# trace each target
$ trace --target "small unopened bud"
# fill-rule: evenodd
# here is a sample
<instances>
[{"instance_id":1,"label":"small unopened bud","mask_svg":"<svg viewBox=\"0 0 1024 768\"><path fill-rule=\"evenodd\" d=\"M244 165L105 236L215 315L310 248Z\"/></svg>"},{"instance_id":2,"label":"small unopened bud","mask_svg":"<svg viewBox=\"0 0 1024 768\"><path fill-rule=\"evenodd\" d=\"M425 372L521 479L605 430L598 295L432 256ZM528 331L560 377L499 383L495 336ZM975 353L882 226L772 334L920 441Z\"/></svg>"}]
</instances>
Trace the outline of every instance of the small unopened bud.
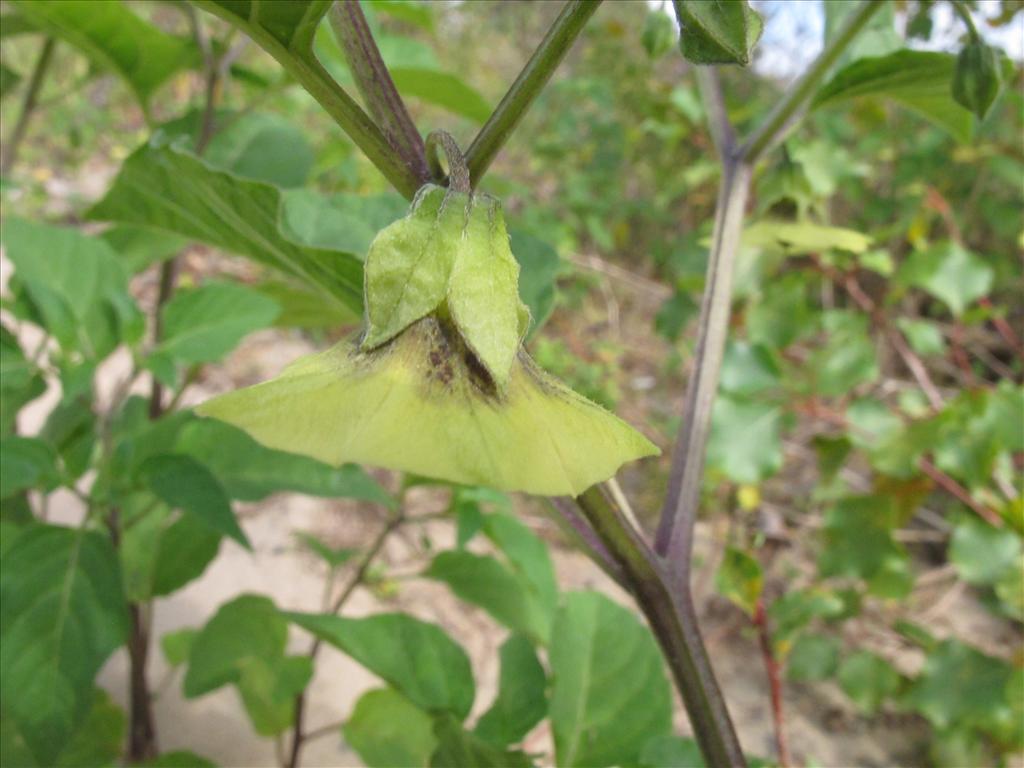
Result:
<instances>
[{"instance_id":1,"label":"small unopened bud","mask_svg":"<svg viewBox=\"0 0 1024 768\"><path fill-rule=\"evenodd\" d=\"M952 95L957 102L972 112L980 119L984 119L1000 91L1002 83L1001 61L998 49L988 45L979 39L973 39L961 51L958 57L952 85Z\"/></svg>"}]
</instances>

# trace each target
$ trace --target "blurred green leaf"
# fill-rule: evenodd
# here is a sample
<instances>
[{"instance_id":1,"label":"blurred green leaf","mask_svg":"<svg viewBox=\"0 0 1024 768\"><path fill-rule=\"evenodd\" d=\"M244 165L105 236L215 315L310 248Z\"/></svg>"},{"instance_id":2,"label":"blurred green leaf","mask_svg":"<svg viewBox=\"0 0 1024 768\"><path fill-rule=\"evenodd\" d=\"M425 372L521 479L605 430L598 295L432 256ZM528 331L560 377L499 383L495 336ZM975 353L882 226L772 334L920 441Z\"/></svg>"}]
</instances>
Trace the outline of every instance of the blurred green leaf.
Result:
<instances>
[{"instance_id":1,"label":"blurred green leaf","mask_svg":"<svg viewBox=\"0 0 1024 768\"><path fill-rule=\"evenodd\" d=\"M545 642L550 632L550 616L530 593L529 586L493 557L474 554L464 550L453 550L437 554L422 575L446 583L454 594L463 600L484 609L496 620L515 631L523 632L539 642Z\"/></svg>"},{"instance_id":2,"label":"blurred green leaf","mask_svg":"<svg viewBox=\"0 0 1024 768\"><path fill-rule=\"evenodd\" d=\"M477 90L455 75L430 69L403 67L395 67L390 70L394 82L400 93L443 107L453 113L482 124L491 114L491 105Z\"/></svg>"},{"instance_id":3,"label":"blurred green leaf","mask_svg":"<svg viewBox=\"0 0 1024 768\"><path fill-rule=\"evenodd\" d=\"M331 547L314 535L303 532L295 532L295 536L306 549L320 557L332 568L338 568L351 560L360 550L346 547L338 548Z\"/></svg>"},{"instance_id":4,"label":"blurred green leaf","mask_svg":"<svg viewBox=\"0 0 1024 768\"><path fill-rule=\"evenodd\" d=\"M845 658L839 667L838 676L841 688L861 711L868 714L874 713L884 701L892 696L898 691L900 680L898 673L887 661L868 651L859 651Z\"/></svg>"},{"instance_id":5,"label":"blurred green leaf","mask_svg":"<svg viewBox=\"0 0 1024 768\"><path fill-rule=\"evenodd\" d=\"M268 279L252 286L256 290L266 296L277 304L280 310L275 322L276 326L284 328L318 329L331 330L347 326L353 326L361 322L362 315L349 307L333 300L306 284L286 279Z\"/></svg>"},{"instance_id":6,"label":"blurred green leaf","mask_svg":"<svg viewBox=\"0 0 1024 768\"><path fill-rule=\"evenodd\" d=\"M343 193L324 195L309 189L295 189L284 192L281 200L280 223L281 231L286 238L305 246L343 251L354 254L361 260L365 257L370 244L378 232L408 212L408 202L396 194L365 196Z\"/></svg>"},{"instance_id":7,"label":"blurred green leaf","mask_svg":"<svg viewBox=\"0 0 1024 768\"><path fill-rule=\"evenodd\" d=\"M212 281L195 288L179 291L162 309L162 337L152 353L153 357L163 357L178 363L205 363L219 360L235 347L243 337L254 331L269 326L280 311L276 303L262 294L234 283Z\"/></svg>"},{"instance_id":8,"label":"blurred green leaf","mask_svg":"<svg viewBox=\"0 0 1024 768\"><path fill-rule=\"evenodd\" d=\"M176 631L165 633L160 640L160 645L168 665L175 667L185 663L188 659L194 642L200 630L192 627L187 627Z\"/></svg>"},{"instance_id":9,"label":"blurred green leaf","mask_svg":"<svg viewBox=\"0 0 1024 768\"><path fill-rule=\"evenodd\" d=\"M23 353L16 337L4 326L0 326L0 435L5 434L13 429L18 412L23 406L43 393L46 387L44 379L34 364L29 361Z\"/></svg>"},{"instance_id":10,"label":"blurred green leaf","mask_svg":"<svg viewBox=\"0 0 1024 768\"><path fill-rule=\"evenodd\" d=\"M522 635L512 634L502 645L500 650L501 668L498 694L488 710L481 715L474 730L475 735L484 741L502 747L519 742L547 713L546 687L547 683L545 672L529 639Z\"/></svg>"},{"instance_id":11,"label":"blurred green leaf","mask_svg":"<svg viewBox=\"0 0 1024 768\"><path fill-rule=\"evenodd\" d=\"M641 768L704 768L705 764L699 747L694 739L690 738L671 735L653 737L646 743L641 751L639 762Z\"/></svg>"},{"instance_id":12,"label":"blurred green leaf","mask_svg":"<svg viewBox=\"0 0 1024 768\"><path fill-rule=\"evenodd\" d=\"M779 471L783 464L781 433L781 413L778 407L763 403L741 401L724 394L717 398L713 409L711 434L708 442L707 455L708 465L721 471L731 480L738 483L755 484Z\"/></svg>"},{"instance_id":13,"label":"blurred green leaf","mask_svg":"<svg viewBox=\"0 0 1024 768\"><path fill-rule=\"evenodd\" d=\"M137 768L218 768L213 762L191 751L177 750L167 752L142 763L138 764Z\"/></svg>"},{"instance_id":14,"label":"blurred green leaf","mask_svg":"<svg viewBox=\"0 0 1024 768\"><path fill-rule=\"evenodd\" d=\"M972 584L994 584L1021 559L1022 543L1018 534L1006 528L998 529L973 518L964 518L954 529L949 550L949 558L956 568L961 578Z\"/></svg>"},{"instance_id":15,"label":"blurred green leaf","mask_svg":"<svg viewBox=\"0 0 1024 768\"><path fill-rule=\"evenodd\" d=\"M396 19L413 25L431 32L434 28L434 10L430 3L417 0L368 0L367 7L373 11L386 14Z\"/></svg>"},{"instance_id":16,"label":"blurred green leaf","mask_svg":"<svg viewBox=\"0 0 1024 768\"><path fill-rule=\"evenodd\" d=\"M934 323L923 320L916 320L908 318L899 318L897 322L898 328L906 337L911 347L917 354L925 356L945 354L946 345L941 332Z\"/></svg>"},{"instance_id":17,"label":"blurred green leaf","mask_svg":"<svg viewBox=\"0 0 1024 768\"><path fill-rule=\"evenodd\" d=\"M429 712L448 711L463 720L470 711L475 693L475 686L468 658L463 650L439 627L401 613L380 614L358 619L329 615L288 613L290 620L344 652L394 687L414 704Z\"/></svg>"},{"instance_id":18,"label":"blurred green leaf","mask_svg":"<svg viewBox=\"0 0 1024 768\"><path fill-rule=\"evenodd\" d=\"M747 553L734 547L727 547L716 575L716 584L718 591L750 616L754 615L758 601L761 596L763 588L763 574L759 562Z\"/></svg>"},{"instance_id":19,"label":"blurred green leaf","mask_svg":"<svg viewBox=\"0 0 1024 768\"><path fill-rule=\"evenodd\" d=\"M854 230L816 224L809 222L795 222L772 220L763 220L745 227L742 237L743 245L762 248L781 248L794 254L817 253L834 249L855 253L862 253L871 245L872 237Z\"/></svg>"},{"instance_id":20,"label":"blurred green leaf","mask_svg":"<svg viewBox=\"0 0 1024 768\"><path fill-rule=\"evenodd\" d=\"M170 35L139 18L124 3L108 2L93 5L70 0L14 0L18 11L36 27L56 36L75 47L97 65L113 71L126 81L142 105L146 110L155 90L180 70L194 66L202 59L191 40Z\"/></svg>"},{"instance_id":21,"label":"blurred green leaf","mask_svg":"<svg viewBox=\"0 0 1024 768\"><path fill-rule=\"evenodd\" d=\"M874 381L880 374L875 345L869 333L869 320L865 315L845 310L834 310L823 313L823 325L827 338L824 345L815 350L804 365L815 393L827 396L842 395L859 386Z\"/></svg>"},{"instance_id":22,"label":"blurred green leaf","mask_svg":"<svg viewBox=\"0 0 1024 768\"><path fill-rule=\"evenodd\" d=\"M123 643L127 635L128 619L116 554L105 534L37 523L21 533L0 560L0 700L6 717L12 719L35 760L49 766L71 740L77 727L87 721L94 699L94 678L111 653Z\"/></svg>"},{"instance_id":23,"label":"blurred green leaf","mask_svg":"<svg viewBox=\"0 0 1024 768\"><path fill-rule=\"evenodd\" d=\"M131 274L136 274L153 264L171 258L184 249L190 243L186 238L167 232L134 225L115 225L99 235L121 258L124 268Z\"/></svg>"},{"instance_id":24,"label":"blurred green leaf","mask_svg":"<svg viewBox=\"0 0 1024 768\"><path fill-rule=\"evenodd\" d=\"M554 306L556 289L555 282L561 263L558 252L546 242L523 230L511 228L509 232L512 252L521 267L518 286L520 297L530 310L531 320L529 335L533 335L549 318Z\"/></svg>"},{"instance_id":25,"label":"blurred green leaf","mask_svg":"<svg viewBox=\"0 0 1024 768\"><path fill-rule=\"evenodd\" d=\"M194 156L171 146L159 134L126 159L108 195L86 213L91 218L146 226L187 236L247 257L305 282L313 288L358 311L362 308L362 266L359 257L342 250L304 247L287 238L278 227L282 192L272 185L243 179L214 169Z\"/></svg>"},{"instance_id":26,"label":"blurred green leaf","mask_svg":"<svg viewBox=\"0 0 1024 768\"><path fill-rule=\"evenodd\" d=\"M262 735L276 735L292 724L295 698L307 685L312 675L312 665L308 656L285 656L288 630L287 621L268 598L252 595L243 595L222 606L192 641L184 684L185 697L194 698L228 684L236 685L255 730Z\"/></svg>"},{"instance_id":27,"label":"blurred green leaf","mask_svg":"<svg viewBox=\"0 0 1024 768\"><path fill-rule=\"evenodd\" d=\"M357 752L363 763L369 768L391 768L395 766L406 766L410 768L425 768L438 742L433 732L433 722L430 716L399 693L389 688L368 691L359 698L351 715L341 730L346 742Z\"/></svg>"},{"instance_id":28,"label":"blurred green leaf","mask_svg":"<svg viewBox=\"0 0 1024 768\"><path fill-rule=\"evenodd\" d=\"M681 49L685 58L697 64L738 64L745 66L750 63L752 51L763 30L763 21L758 13L750 8L746 0L724 3L713 0L672 0L681 29Z\"/></svg>"},{"instance_id":29,"label":"blurred green leaf","mask_svg":"<svg viewBox=\"0 0 1024 768\"><path fill-rule=\"evenodd\" d=\"M908 574L895 587L888 578L905 570L906 552L892 539L891 530L898 522L899 515L894 499L887 495L849 497L840 500L826 512L824 531L825 546L820 554L818 565L822 576L859 577L869 582L876 577L880 579L879 587L887 596L898 597L909 591Z\"/></svg>"},{"instance_id":30,"label":"blurred green leaf","mask_svg":"<svg viewBox=\"0 0 1024 768\"><path fill-rule=\"evenodd\" d=\"M38 485L51 486L56 483L58 476L55 453L48 444L38 439L11 435L0 438L0 499L7 499L21 491L30 489Z\"/></svg>"},{"instance_id":31,"label":"blurred green leaf","mask_svg":"<svg viewBox=\"0 0 1024 768\"><path fill-rule=\"evenodd\" d=\"M219 481L232 498L247 501L256 501L276 492L289 491L330 498L352 498L392 507L397 502L358 465L348 464L336 468L305 456L278 451L264 447L243 431L224 422L211 419L189 420L177 434L173 450L190 456L205 466Z\"/></svg>"},{"instance_id":32,"label":"blurred green leaf","mask_svg":"<svg viewBox=\"0 0 1024 768\"><path fill-rule=\"evenodd\" d=\"M110 353L121 340L132 344L140 338L144 327L141 314L128 294L127 277L116 254L103 240L86 236L74 229L47 225L18 219L6 219L2 234L6 255L15 266L15 277L28 294L46 330L54 336L65 350L77 350L87 357L98 360ZM47 258L38 258L44 252Z\"/></svg>"},{"instance_id":33,"label":"blurred green leaf","mask_svg":"<svg viewBox=\"0 0 1024 768\"><path fill-rule=\"evenodd\" d=\"M985 261L952 242L944 242L922 251L914 251L898 272L898 279L905 284L919 287L944 302L956 316L963 314L964 310L977 299L988 294L993 284L994 272Z\"/></svg>"},{"instance_id":34,"label":"blurred green leaf","mask_svg":"<svg viewBox=\"0 0 1024 768\"><path fill-rule=\"evenodd\" d=\"M813 681L826 679L834 674L838 666L840 643L836 638L818 634L803 634L798 637L787 656L786 671L788 679L796 681Z\"/></svg>"},{"instance_id":35,"label":"blurred green leaf","mask_svg":"<svg viewBox=\"0 0 1024 768\"><path fill-rule=\"evenodd\" d=\"M944 640L926 659L924 668L903 698L903 703L919 711L937 728L973 726L989 729L1003 720L1012 719L1013 715L1007 696L1008 687L1017 671L1004 661L988 656L956 640Z\"/></svg>"},{"instance_id":36,"label":"blurred green leaf","mask_svg":"<svg viewBox=\"0 0 1024 768\"><path fill-rule=\"evenodd\" d=\"M483 530L492 543L504 554L513 572L526 584L539 609L547 617L545 621L548 625L557 606L558 596L558 587L548 546L517 518L502 512L494 512L485 516Z\"/></svg>"},{"instance_id":37,"label":"blurred green leaf","mask_svg":"<svg viewBox=\"0 0 1024 768\"><path fill-rule=\"evenodd\" d=\"M430 768L530 768L533 764L528 755L518 751L505 751L481 740L472 733L465 731L454 717L446 714L435 717L434 730L438 745L430 760Z\"/></svg>"},{"instance_id":38,"label":"blurred green leaf","mask_svg":"<svg viewBox=\"0 0 1024 768\"><path fill-rule=\"evenodd\" d=\"M567 595L555 621L549 655L549 662L553 683L550 706L550 717L558 766L608 766L630 764L639 759L640 751L650 738L671 732L671 695L658 646L647 628L629 611L602 595L592 592L575 592Z\"/></svg>"},{"instance_id":39,"label":"blurred green leaf","mask_svg":"<svg viewBox=\"0 0 1024 768\"><path fill-rule=\"evenodd\" d=\"M3 99L15 89L22 78L19 73L4 64L0 61L0 99Z\"/></svg>"},{"instance_id":40,"label":"blurred green leaf","mask_svg":"<svg viewBox=\"0 0 1024 768\"><path fill-rule=\"evenodd\" d=\"M207 468L189 456L178 454L165 454L152 457L141 466L140 473L144 484L167 505L194 516L213 530L228 536L246 548L251 549L249 542L239 526L225 491L216 478Z\"/></svg>"},{"instance_id":41,"label":"blurred green leaf","mask_svg":"<svg viewBox=\"0 0 1024 768\"><path fill-rule=\"evenodd\" d=\"M970 112L958 104L952 97L951 88L955 66L955 57L950 54L926 51L900 50L887 55L858 59L837 72L817 93L811 103L814 108L858 97L878 97L889 98L930 120L962 142L970 141L973 131L973 118Z\"/></svg>"},{"instance_id":42,"label":"blurred green leaf","mask_svg":"<svg viewBox=\"0 0 1024 768\"><path fill-rule=\"evenodd\" d=\"M780 371L769 350L765 347L738 340L732 340L726 345L720 375L720 390L733 395L749 396L778 386L780 381Z\"/></svg>"}]
</instances>

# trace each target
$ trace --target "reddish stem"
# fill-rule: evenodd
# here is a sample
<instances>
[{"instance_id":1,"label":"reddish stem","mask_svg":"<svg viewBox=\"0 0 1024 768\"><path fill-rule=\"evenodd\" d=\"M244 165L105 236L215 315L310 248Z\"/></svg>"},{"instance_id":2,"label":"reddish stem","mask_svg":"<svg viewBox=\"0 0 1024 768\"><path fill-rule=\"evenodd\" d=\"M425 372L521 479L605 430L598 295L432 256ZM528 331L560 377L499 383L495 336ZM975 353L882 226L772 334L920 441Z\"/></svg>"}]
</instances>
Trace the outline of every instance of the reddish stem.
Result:
<instances>
[{"instance_id":1,"label":"reddish stem","mask_svg":"<svg viewBox=\"0 0 1024 768\"><path fill-rule=\"evenodd\" d=\"M918 463L921 470L938 485L971 509L993 526L997 528L1003 528L1003 521L996 512L973 498L967 489L950 476L942 471L928 458L922 457Z\"/></svg>"},{"instance_id":2,"label":"reddish stem","mask_svg":"<svg viewBox=\"0 0 1024 768\"><path fill-rule=\"evenodd\" d=\"M757 630L760 648L770 688L770 696L777 751L781 768L788 768L793 765L785 733L781 675L780 666L774 652L769 624L762 597L757 599L753 621Z\"/></svg>"}]
</instances>

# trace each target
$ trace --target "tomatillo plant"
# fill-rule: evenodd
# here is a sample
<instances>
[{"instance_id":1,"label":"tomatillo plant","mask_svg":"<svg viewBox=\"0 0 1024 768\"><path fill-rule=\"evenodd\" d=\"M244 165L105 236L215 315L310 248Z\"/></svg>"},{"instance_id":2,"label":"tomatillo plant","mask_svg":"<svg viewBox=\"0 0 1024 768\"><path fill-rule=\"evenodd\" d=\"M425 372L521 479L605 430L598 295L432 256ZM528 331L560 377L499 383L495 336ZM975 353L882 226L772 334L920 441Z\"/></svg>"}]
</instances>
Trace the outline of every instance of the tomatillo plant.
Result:
<instances>
[{"instance_id":1,"label":"tomatillo plant","mask_svg":"<svg viewBox=\"0 0 1024 768\"><path fill-rule=\"evenodd\" d=\"M862 595L906 596L909 578L903 542L890 535L927 482L957 501L962 517L942 525L952 567L1010 618L1021 618L1021 506L1012 486L1024 445L1012 428L1024 405L1012 382L980 387L961 340L969 307L1001 342L983 362L1006 379L1020 374L1024 350L1009 320L989 300L996 270L966 250L949 203L929 186L921 206L937 213L950 241L931 248L918 213L907 230L915 248L894 283L898 299L917 288L954 316L949 331L928 320L890 317L892 300L858 283L858 269L889 276L894 259L860 232L806 222L831 194L830 155L815 147L786 146L777 165L760 165L812 109L867 95L883 95L920 111L963 140L994 110L1012 70L975 28L969 3L951 2L968 34L960 56L908 49L856 58L857 36L891 17L885 0L833 4L825 48L741 137L729 116L717 67L749 67L765 23L747 0L674 0L635 31L646 65L678 48L700 91L678 88L635 132L704 150L690 124L706 120L715 157L686 171L668 201L689 194L695 179L718 180L713 230L678 250L707 252L706 273L679 277L703 289L692 366L656 530L648 536L615 476L625 464L661 453L641 431L572 387L535 364L526 344L550 312L557 253L545 262L548 283L538 290L533 269L552 249L516 229L517 206L484 191L489 170L601 5L600 0L567 0L494 110L472 88L399 36L382 37L379 14L430 33L433 6L392 0L195 0L170 6L158 27L120 3L11 0L2 36L40 38L18 114L0 157L6 190L34 112L66 94L39 98L56 61L85 56L83 88L100 69L119 76L150 138L126 157L112 186L83 216L113 225L100 233L4 217L3 253L14 269L2 306L0 534L0 743L3 765L208 765L198 754L160 751L154 703L179 674L186 699L233 686L255 732L272 740L281 768L297 768L310 741L339 731L367 766L533 766L538 735L550 739L554 764L568 766L744 766L748 763L704 640L692 591L694 532L703 489L729 451L738 508L758 509L761 481L782 465L779 408L747 398L760 389L783 390L799 409L843 432L815 440L827 511L820 577L844 580L842 590L799 589L769 603L758 559L729 543L716 583L755 630L768 679L778 761L789 766L780 680L835 677L857 707L868 713L898 694L939 732L945 762L971 762L991 743L1003 754L1024 743L1024 693L1002 659L913 627L902 629L928 656L912 680L865 648L841 660L836 638L800 633L808 625L852 616ZM227 602L201 627L180 627L159 638L170 675L156 690L149 682L157 602L199 579L224 545L257 550L231 507L284 491L359 501L375 511L376 532L361 550L338 547L303 532L296 543L326 574L319 610L283 610L267 597L243 594ZM356 590L368 587L386 601L404 577L435 581L509 630L500 647L497 694L481 712L470 657L440 625L400 612L342 616ZM189 398L204 365L222 360L248 334L275 324L325 333L360 326L325 350L299 359L274 378L208 398ZM596 592L560 593L548 547L512 511L506 491L546 497L555 520L634 601L645 619ZM315 161L299 130L257 104L295 85L345 133L319 178L365 192L349 139L395 192L328 196L305 186ZM345 722L310 725L314 663L326 644L342 651L383 683L361 695ZM756 239L778 258L803 257L770 297L732 314L742 247ZM616 244L617 229L600 221L619 201L601 162L567 206L597 240ZM879 374L869 327L886 341L917 384L911 396L900 388L900 417L859 389ZM189 245L198 241L252 260L260 277L196 283ZM420 131L401 94L423 99L481 125L463 145L445 130ZM838 497L840 466L856 446L881 476L867 495ZM127 649L127 717L95 681L112 653ZM397 577L381 566L388 544L400 535L429 565ZM932 380L920 355L944 353L946 334L963 393ZM545 159L551 168L588 121L604 152L603 116L580 112ZM450 505L444 512L418 512L409 495L422 485L446 486ZM194 83L188 110L170 120L155 92ZM689 299L679 286L658 315L661 329L683 326ZM98 371L120 350L127 371L111 392L97 385ZM41 428L26 436L32 406L50 386L57 400ZM673 684L687 712L696 743L673 736ZM271 57L276 77L250 70L239 57L255 46ZM821 281L822 309L812 323L801 268ZM429 524L454 520L454 548L435 550ZM129 281L152 266L152 303L145 311ZM58 489L76 503L76 525L50 513ZM748 210L796 212L796 219L745 224ZM784 385L778 361L791 356L810 370ZM963 702L939 697L947 678L966 681ZM396 470L391 491L358 465ZM780 353L817 330L809 356ZM243 84L259 94L234 110L229 97ZM816 399L822 393L851 398L838 412ZM741 438L716 440L723 413ZM301 630L309 645L295 652L288 634ZM22 76L4 64L4 90ZM764 434L779 455L759 456ZM835 305L837 290L860 312Z\"/></svg>"}]
</instances>

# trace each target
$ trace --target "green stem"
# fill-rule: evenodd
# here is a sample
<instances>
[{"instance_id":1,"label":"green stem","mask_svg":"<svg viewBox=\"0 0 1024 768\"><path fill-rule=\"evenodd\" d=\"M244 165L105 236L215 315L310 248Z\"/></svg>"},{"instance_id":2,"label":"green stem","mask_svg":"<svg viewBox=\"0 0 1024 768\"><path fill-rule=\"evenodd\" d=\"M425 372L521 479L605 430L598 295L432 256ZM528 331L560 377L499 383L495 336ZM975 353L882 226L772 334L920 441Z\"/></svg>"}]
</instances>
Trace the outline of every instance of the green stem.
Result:
<instances>
[{"instance_id":1,"label":"green stem","mask_svg":"<svg viewBox=\"0 0 1024 768\"><path fill-rule=\"evenodd\" d=\"M884 0L864 0L861 4L846 20L834 39L828 43L825 49L808 68L796 84L787 92L769 115L754 131L739 150L737 159L754 165L769 147L784 135L790 121L813 95L819 84L859 32L863 29L871 18L884 5Z\"/></svg>"},{"instance_id":2,"label":"green stem","mask_svg":"<svg viewBox=\"0 0 1024 768\"><path fill-rule=\"evenodd\" d=\"M12 169L32 115L34 111L46 72L50 64L55 46L55 38L47 37L44 41L27 85L18 120L4 148L2 160L0 160L0 174L6 176Z\"/></svg>"},{"instance_id":3,"label":"green stem","mask_svg":"<svg viewBox=\"0 0 1024 768\"><path fill-rule=\"evenodd\" d=\"M979 39L979 34L968 9L961 0L952 0L951 4L955 13L963 20L967 28L972 42L977 42Z\"/></svg>"},{"instance_id":4,"label":"green stem","mask_svg":"<svg viewBox=\"0 0 1024 768\"><path fill-rule=\"evenodd\" d=\"M723 696L719 688L699 630L698 621L688 584L682 586L630 524L608 495L595 485L576 500L588 521L623 570L625 582L645 615L661 647L686 709L696 738L707 763L712 768L744 768L746 762Z\"/></svg>"},{"instance_id":5,"label":"green stem","mask_svg":"<svg viewBox=\"0 0 1024 768\"><path fill-rule=\"evenodd\" d=\"M331 26L365 104L385 135L389 143L418 178L425 183L429 178L424 143L403 101L383 60L358 0L338 0L328 12Z\"/></svg>"},{"instance_id":6,"label":"green stem","mask_svg":"<svg viewBox=\"0 0 1024 768\"><path fill-rule=\"evenodd\" d=\"M567 53L587 21L597 9L601 0L568 0L559 15L534 53L469 147L466 157L473 185L478 184L499 151Z\"/></svg>"}]
</instances>

